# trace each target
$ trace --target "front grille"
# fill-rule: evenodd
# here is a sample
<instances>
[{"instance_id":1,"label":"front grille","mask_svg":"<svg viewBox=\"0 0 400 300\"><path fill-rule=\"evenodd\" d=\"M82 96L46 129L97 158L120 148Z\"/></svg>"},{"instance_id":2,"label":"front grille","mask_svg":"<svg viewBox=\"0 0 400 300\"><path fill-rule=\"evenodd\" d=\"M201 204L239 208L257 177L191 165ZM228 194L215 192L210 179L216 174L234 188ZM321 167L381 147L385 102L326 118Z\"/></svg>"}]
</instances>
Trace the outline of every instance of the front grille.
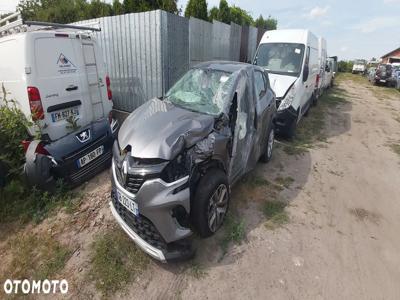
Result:
<instances>
[{"instance_id":1,"label":"front grille","mask_svg":"<svg viewBox=\"0 0 400 300\"><path fill-rule=\"evenodd\" d=\"M111 151L108 151L85 166L81 168L77 171L73 173L69 176L71 183L75 184L83 181L94 176L96 174L103 170L106 166L110 164L112 155Z\"/></svg>"},{"instance_id":2,"label":"front grille","mask_svg":"<svg viewBox=\"0 0 400 300\"><path fill-rule=\"evenodd\" d=\"M136 216L125 208L116 198L114 194L112 198L114 207L119 215L130 228L144 240L149 244L154 247L162 251L167 251L167 244L151 221L142 215Z\"/></svg>"},{"instance_id":3,"label":"front grille","mask_svg":"<svg viewBox=\"0 0 400 300\"><path fill-rule=\"evenodd\" d=\"M86 147L82 148L79 149L74 152L70 153L62 158L64 159L62 160L67 160L74 159L83 155L87 152L91 151L104 144L107 138L107 134L104 135L98 138L94 141L88 144Z\"/></svg>"},{"instance_id":4,"label":"front grille","mask_svg":"<svg viewBox=\"0 0 400 300\"><path fill-rule=\"evenodd\" d=\"M126 184L125 188L130 192L134 194L136 194L144 183L145 179L143 176L139 175L135 175L127 174L126 180Z\"/></svg>"}]
</instances>

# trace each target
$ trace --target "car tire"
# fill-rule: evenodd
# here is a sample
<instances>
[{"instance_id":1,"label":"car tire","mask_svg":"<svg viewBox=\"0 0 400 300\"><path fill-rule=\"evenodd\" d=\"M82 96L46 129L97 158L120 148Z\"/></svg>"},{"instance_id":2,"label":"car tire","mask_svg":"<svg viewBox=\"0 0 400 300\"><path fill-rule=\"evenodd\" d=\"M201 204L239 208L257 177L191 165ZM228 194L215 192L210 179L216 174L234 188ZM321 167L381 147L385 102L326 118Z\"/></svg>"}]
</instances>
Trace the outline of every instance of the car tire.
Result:
<instances>
[{"instance_id":1,"label":"car tire","mask_svg":"<svg viewBox=\"0 0 400 300\"><path fill-rule=\"evenodd\" d=\"M209 169L206 173L199 181L194 198L192 202L191 213L190 212L192 224L196 232L203 238L205 238L213 235L222 225L228 210L230 197L229 186L227 178L224 172L218 169Z\"/></svg>"},{"instance_id":2,"label":"car tire","mask_svg":"<svg viewBox=\"0 0 400 300\"><path fill-rule=\"evenodd\" d=\"M264 163L268 163L271 160L272 156L274 143L275 137L275 130L273 124L271 124L267 133L267 141L265 149L260 159L260 161Z\"/></svg>"}]
</instances>

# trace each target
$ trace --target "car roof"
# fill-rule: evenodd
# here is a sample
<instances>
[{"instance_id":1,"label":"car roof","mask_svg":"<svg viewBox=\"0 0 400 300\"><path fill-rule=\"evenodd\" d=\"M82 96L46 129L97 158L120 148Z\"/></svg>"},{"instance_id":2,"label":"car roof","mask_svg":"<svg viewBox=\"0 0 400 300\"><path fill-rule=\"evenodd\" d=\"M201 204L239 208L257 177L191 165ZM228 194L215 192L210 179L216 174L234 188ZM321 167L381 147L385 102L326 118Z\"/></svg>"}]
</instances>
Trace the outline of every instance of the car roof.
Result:
<instances>
[{"instance_id":1,"label":"car roof","mask_svg":"<svg viewBox=\"0 0 400 300\"><path fill-rule=\"evenodd\" d=\"M264 71L263 69L257 66L246 63L237 62L229 61L211 61L207 62L204 62L197 65L192 68L207 69L209 69L222 71L230 73L233 73L240 70L251 69L258 69L262 71Z\"/></svg>"}]
</instances>

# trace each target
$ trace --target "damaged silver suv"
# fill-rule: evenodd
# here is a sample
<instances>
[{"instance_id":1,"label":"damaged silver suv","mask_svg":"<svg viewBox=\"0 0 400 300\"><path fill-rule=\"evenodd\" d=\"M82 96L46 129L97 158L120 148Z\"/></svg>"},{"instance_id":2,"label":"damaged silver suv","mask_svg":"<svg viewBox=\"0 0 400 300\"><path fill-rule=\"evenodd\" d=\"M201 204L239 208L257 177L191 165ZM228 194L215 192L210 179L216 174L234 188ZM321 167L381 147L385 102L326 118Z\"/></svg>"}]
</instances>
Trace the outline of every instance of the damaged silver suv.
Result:
<instances>
[{"instance_id":1,"label":"damaged silver suv","mask_svg":"<svg viewBox=\"0 0 400 300\"><path fill-rule=\"evenodd\" d=\"M202 237L211 236L221 227L228 209L230 197L230 188L238 179L255 166L258 160L266 162L271 159L274 137L274 120L276 113L276 101L274 92L270 88L268 76L264 69L253 65L230 62L210 62L201 64L189 70L169 91L163 99L152 99L141 106L126 119L113 146L112 189L111 211L120 225L139 247L154 258L164 262L192 257L194 253L189 237L195 232Z\"/></svg>"}]
</instances>

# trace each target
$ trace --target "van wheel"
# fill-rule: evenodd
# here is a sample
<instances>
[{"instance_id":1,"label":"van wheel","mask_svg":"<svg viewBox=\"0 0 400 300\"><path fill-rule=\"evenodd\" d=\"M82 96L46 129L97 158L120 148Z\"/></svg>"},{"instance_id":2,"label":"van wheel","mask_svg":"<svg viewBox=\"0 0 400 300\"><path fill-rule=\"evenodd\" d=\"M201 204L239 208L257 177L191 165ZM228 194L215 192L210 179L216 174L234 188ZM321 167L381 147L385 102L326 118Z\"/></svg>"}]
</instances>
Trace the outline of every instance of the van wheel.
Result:
<instances>
[{"instance_id":1,"label":"van wheel","mask_svg":"<svg viewBox=\"0 0 400 300\"><path fill-rule=\"evenodd\" d=\"M201 237L205 238L214 234L222 225L226 215L229 205L230 195L228 181L224 172L218 169L211 169L200 179L192 205L191 212L191 218L194 228Z\"/></svg>"},{"instance_id":2,"label":"van wheel","mask_svg":"<svg viewBox=\"0 0 400 300\"><path fill-rule=\"evenodd\" d=\"M272 156L273 149L275 137L275 132L274 127L275 126L271 125L268 131L267 136L267 142L264 153L262 155L260 159L260 161L264 163L268 163L271 160Z\"/></svg>"}]
</instances>

